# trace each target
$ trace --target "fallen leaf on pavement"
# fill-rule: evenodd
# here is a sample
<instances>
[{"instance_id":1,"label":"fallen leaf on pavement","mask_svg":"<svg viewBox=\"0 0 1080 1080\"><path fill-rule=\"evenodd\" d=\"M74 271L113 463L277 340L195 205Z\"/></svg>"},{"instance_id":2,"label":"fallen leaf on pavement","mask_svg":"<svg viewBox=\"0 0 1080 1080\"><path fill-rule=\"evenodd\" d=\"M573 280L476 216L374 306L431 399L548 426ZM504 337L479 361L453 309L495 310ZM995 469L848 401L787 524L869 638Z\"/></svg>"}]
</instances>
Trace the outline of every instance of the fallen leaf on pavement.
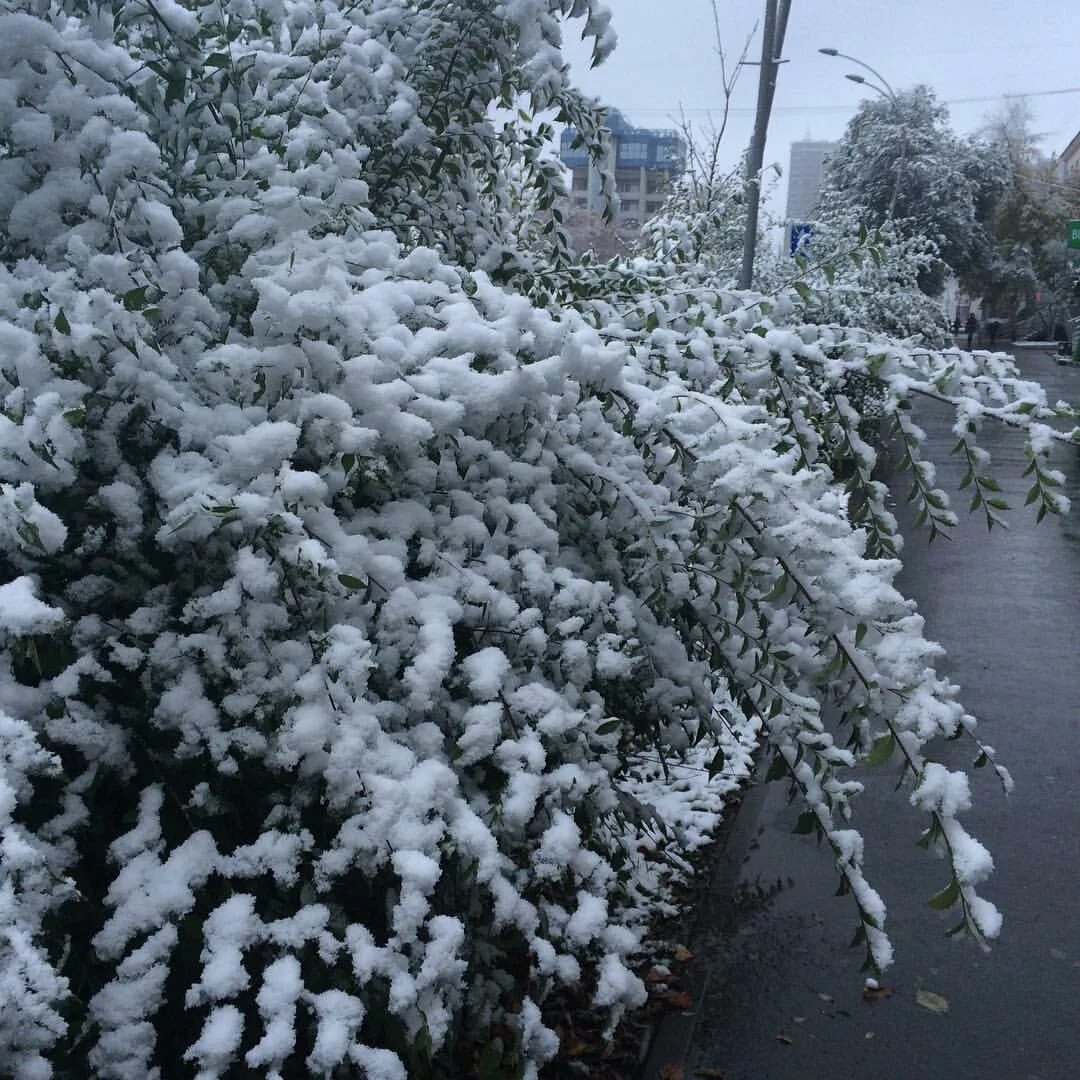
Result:
<instances>
[{"instance_id":1,"label":"fallen leaf on pavement","mask_svg":"<svg viewBox=\"0 0 1080 1080\"><path fill-rule=\"evenodd\" d=\"M660 1071L660 1080L684 1080L684 1071L682 1067L678 1065L666 1065Z\"/></svg>"},{"instance_id":2,"label":"fallen leaf on pavement","mask_svg":"<svg viewBox=\"0 0 1080 1080\"><path fill-rule=\"evenodd\" d=\"M784 1033L779 1033L775 1036L777 1041L785 1045L792 1045L794 1040L791 1036Z\"/></svg>"},{"instance_id":3,"label":"fallen leaf on pavement","mask_svg":"<svg viewBox=\"0 0 1080 1080\"><path fill-rule=\"evenodd\" d=\"M729 1069L710 1067L700 1067L695 1070L695 1076L704 1080L734 1080L734 1074Z\"/></svg>"},{"instance_id":4,"label":"fallen leaf on pavement","mask_svg":"<svg viewBox=\"0 0 1080 1080\"><path fill-rule=\"evenodd\" d=\"M932 992L918 989L915 996L916 1004L921 1007L929 1011L939 1014L944 1014L949 1012L950 1006L948 1000L942 996Z\"/></svg>"},{"instance_id":5,"label":"fallen leaf on pavement","mask_svg":"<svg viewBox=\"0 0 1080 1080\"><path fill-rule=\"evenodd\" d=\"M674 951L674 960L681 963L690 960L693 955L691 951L683 945L677 945Z\"/></svg>"},{"instance_id":6,"label":"fallen leaf on pavement","mask_svg":"<svg viewBox=\"0 0 1080 1080\"><path fill-rule=\"evenodd\" d=\"M692 1008L692 999L688 993L672 991L664 995L664 999L671 1007L679 1009L688 1010Z\"/></svg>"},{"instance_id":7,"label":"fallen leaf on pavement","mask_svg":"<svg viewBox=\"0 0 1080 1080\"><path fill-rule=\"evenodd\" d=\"M874 1002L894 996L895 992L892 988L883 986L868 986L863 989L862 994L863 1000L869 1002Z\"/></svg>"},{"instance_id":8,"label":"fallen leaf on pavement","mask_svg":"<svg viewBox=\"0 0 1080 1080\"><path fill-rule=\"evenodd\" d=\"M826 993L819 993L817 996L824 1002L828 1003L832 1003L834 999L832 996Z\"/></svg>"}]
</instances>

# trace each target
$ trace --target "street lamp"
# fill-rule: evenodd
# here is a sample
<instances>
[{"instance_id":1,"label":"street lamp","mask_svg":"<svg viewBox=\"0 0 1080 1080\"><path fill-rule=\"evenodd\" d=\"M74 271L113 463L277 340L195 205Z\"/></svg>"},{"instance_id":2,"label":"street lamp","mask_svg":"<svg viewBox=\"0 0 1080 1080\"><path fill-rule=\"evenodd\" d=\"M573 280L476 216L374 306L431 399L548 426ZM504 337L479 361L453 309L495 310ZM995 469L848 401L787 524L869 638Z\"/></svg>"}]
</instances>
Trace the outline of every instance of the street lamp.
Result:
<instances>
[{"instance_id":1,"label":"street lamp","mask_svg":"<svg viewBox=\"0 0 1080 1080\"><path fill-rule=\"evenodd\" d=\"M894 89L881 73L869 65L855 57L840 52L834 48L818 48L819 53L832 57L839 57L857 65L868 71L879 81L881 85L869 80L863 75L848 73L845 78L855 83L872 89L884 98L894 110L898 109L899 101ZM897 160L891 197L887 217L893 218L898 197L901 175L907 152L906 138L901 144L901 153ZM903 133L903 124L900 129Z\"/></svg>"},{"instance_id":2,"label":"street lamp","mask_svg":"<svg viewBox=\"0 0 1080 1080\"><path fill-rule=\"evenodd\" d=\"M849 73L845 75L845 78L860 85L865 86L875 91L888 100L893 104L896 104L896 97L883 88L868 80L864 76Z\"/></svg>"},{"instance_id":3,"label":"street lamp","mask_svg":"<svg viewBox=\"0 0 1080 1080\"><path fill-rule=\"evenodd\" d=\"M852 62L870 72L886 88L887 94L891 99L895 100L895 92L889 83L878 71L859 59L849 55L844 54L833 48L818 48L819 53L832 57L838 57ZM855 82L866 81L858 76L846 76Z\"/></svg>"}]
</instances>

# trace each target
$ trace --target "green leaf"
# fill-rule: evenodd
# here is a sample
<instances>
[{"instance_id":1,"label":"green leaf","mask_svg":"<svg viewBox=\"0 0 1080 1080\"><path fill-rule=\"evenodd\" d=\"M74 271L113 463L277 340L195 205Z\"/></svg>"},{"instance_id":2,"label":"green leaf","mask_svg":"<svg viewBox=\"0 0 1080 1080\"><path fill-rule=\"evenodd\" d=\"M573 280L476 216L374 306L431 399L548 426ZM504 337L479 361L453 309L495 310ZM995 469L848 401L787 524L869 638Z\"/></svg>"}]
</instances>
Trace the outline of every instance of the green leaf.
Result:
<instances>
[{"instance_id":1,"label":"green leaf","mask_svg":"<svg viewBox=\"0 0 1080 1080\"><path fill-rule=\"evenodd\" d=\"M895 739L892 733L888 732L878 737L874 742L870 751L863 760L864 764L871 766L881 765L888 761L896 747Z\"/></svg>"},{"instance_id":2,"label":"green leaf","mask_svg":"<svg viewBox=\"0 0 1080 1080\"><path fill-rule=\"evenodd\" d=\"M37 548L44 552L44 545L41 539L39 528L35 523L24 519L17 526L17 534L29 545Z\"/></svg>"},{"instance_id":3,"label":"green leaf","mask_svg":"<svg viewBox=\"0 0 1080 1080\"><path fill-rule=\"evenodd\" d=\"M183 101L186 83L183 75L168 79L164 103L166 108L177 102Z\"/></svg>"},{"instance_id":4,"label":"green leaf","mask_svg":"<svg viewBox=\"0 0 1080 1080\"><path fill-rule=\"evenodd\" d=\"M792 284L793 288L804 302L811 303L814 296L813 292L805 282L797 281Z\"/></svg>"},{"instance_id":5,"label":"green leaf","mask_svg":"<svg viewBox=\"0 0 1080 1080\"><path fill-rule=\"evenodd\" d=\"M207 56L204 62L206 66L219 69L231 66L231 60L228 54L217 52Z\"/></svg>"},{"instance_id":6,"label":"green leaf","mask_svg":"<svg viewBox=\"0 0 1080 1080\"><path fill-rule=\"evenodd\" d=\"M347 574L339 574L338 579L342 585L351 590L358 590L366 588L367 584L364 580L355 576Z\"/></svg>"},{"instance_id":7,"label":"green leaf","mask_svg":"<svg viewBox=\"0 0 1080 1080\"><path fill-rule=\"evenodd\" d=\"M726 763L726 758L722 747L716 753L707 765L707 771L710 779L714 777L721 772Z\"/></svg>"},{"instance_id":8,"label":"green leaf","mask_svg":"<svg viewBox=\"0 0 1080 1080\"><path fill-rule=\"evenodd\" d=\"M992 498L985 500L987 505L998 510L1009 510L1010 508L1008 503L1003 498Z\"/></svg>"},{"instance_id":9,"label":"green leaf","mask_svg":"<svg viewBox=\"0 0 1080 1080\"><path fill-rule=\"evenodd\" d=\"M123 296L123 304L126 310L131 311L135 311L140 310L146 306L146 296L147 286L143 285L127 291Z\"/></svg>"},{"instance_id":10,"label":"green leaf","mask_svg":"<svg viewBox=\"0 0 1080 1080\"><path fill-rule=\"evenodd\" d=\"M341 462L342 467L346 474L351 473L356 463L356 458L355 454L349 452L342 455Z\"/></svg>"},{"instance_id":11,"label":"green leaf","mask_svg":"<svg viewBox=\"0 0 1080 1080\"><path fill-rule=\"evenodd\" d=\"M989 760L988 756L985 752L981 752L976 758L973 764L973 768L982 768L986 766Z\"/></svg>"},{"instance_id":12,"label":"green leaf","mask_svg":"<svg viewBox=\"0 0 1080 1080\"><path fill-rule=\"evenodd\" d=\"M780 577L769 592L762 598L766 603L780 599L786 593L788 586L788 576L785 571Z\"/></svg>"},{"instance_id":13,"label":"green leaf","mask_svg":"<svg viewBox=\"0 0 1080 1080\"><path fill-rule=\"evenodd\" d=\"M792 831L795 835L806 835L812 833L820 824L816 815L813 811L806 811L800 815Z\"/></svg>"},{"instance_id":14,"label":"green leaf","mask_svg":"<svg viewBox=\"0 0 1080 1080\"><path fill-rule=\"evenodd\" d=\"M960 895L960 888L958 880L954 877L946 887L940 892L927 901L928 905L938 910L946 910L956 902Z\"/></svg>"},{"instance_id":15,"label":"green leaf","mask_svg":"<svg viewBox=\"0 0 1080 1080\"><path fill-rule=\"evenodd\" d=\"M501 1038L495 1038L485 1047L477 1063L477 1074L478 1080L499 1080L507 1074L503 1067L503 1044Z\"/></svg>"},{"instance_id":16,"label":"green leaf","mask_svg":"<svg viewBox=\"0 0 1080 1080\"><path fill-rule=\"evenodd\" d=\"M788 774L788 765L783 755L777 752L773 758L765 778L767 782L777 781L785 778Z\"/></svg>"},{"instance_id":17,"label":"green leaf","mask_svg":"<svg viewBox=\"0 0 1080 1080\"><path fill-rule=\"evenodd\" d=\"M68 320L62 308L61 307L54 321L54 328L60 333L66 335L70 334L71 328Z\"/></svg>"},{"instance_id":18,"label":"green leaf","mask_svg":"<svg viewBox=\"0 0 1080 1080\"><path fill-rule=\"evenodd\" d=\"M1040 487L1038 483L1036 483L1028 490L1024 505L1026 506L1031 504L1039 498L1040 494Z\"/></svg>"},{"instance_id":19,"label":"green leaf","mask_svg":"<svg viewBox=\"0 0 1080 1080\"><path fill-rule=\"evenodd\" d=\"M73 427L78 428L84 426L86 415L85 409L80 407L63 412L64 419Z\"/></svg>"}]
</instances>

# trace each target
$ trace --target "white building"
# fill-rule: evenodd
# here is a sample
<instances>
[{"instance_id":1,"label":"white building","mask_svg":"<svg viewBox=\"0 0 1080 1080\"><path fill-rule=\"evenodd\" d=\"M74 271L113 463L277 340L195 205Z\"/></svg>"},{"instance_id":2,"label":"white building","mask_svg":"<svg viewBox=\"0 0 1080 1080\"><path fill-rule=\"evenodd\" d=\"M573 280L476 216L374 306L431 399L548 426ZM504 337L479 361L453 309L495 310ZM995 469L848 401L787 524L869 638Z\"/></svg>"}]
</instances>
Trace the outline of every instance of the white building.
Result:
<instances>
[{"instance_id":1,"label":"white building","mask_svg":"<svg viewBox=\"0 0 1080 1080\"><path fill-rule=\"evenodd\" d=\"M1058 159L1058 164L1062 182L1073 184L1080 186L1080 131L1073 138Z\"/></svg>"},{"instance_id":2,"label":"white building","mask_svg":"<svg viewBox=\"0 0 1080 1080\"><path fill-rule=\"evenodd\" d=\"M791 143L786 218L793 222L805 222L810 220L820 194L824 177L825 160L838 144L828 141L803 140Z\"/></svg>"}]
</instances>

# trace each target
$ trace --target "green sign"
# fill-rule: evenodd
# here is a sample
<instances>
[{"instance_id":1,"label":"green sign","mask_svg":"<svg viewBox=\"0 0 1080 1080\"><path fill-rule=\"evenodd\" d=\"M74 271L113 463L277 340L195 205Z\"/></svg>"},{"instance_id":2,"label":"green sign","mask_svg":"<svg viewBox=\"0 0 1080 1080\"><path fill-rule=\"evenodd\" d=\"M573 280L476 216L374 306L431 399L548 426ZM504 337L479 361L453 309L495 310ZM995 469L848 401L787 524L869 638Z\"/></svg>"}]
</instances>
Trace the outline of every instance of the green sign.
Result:
<instances>
[{"instance_id":1,"label":"green sign","mask_svg":"<svg viewBox=\"0 0 1080 1080\"><path fill-rule=\"evenodd\" d=\"M1071 249L1080 249L1080 221L1069 221L1067 228L1067 247Z\"/></svg>"}]
</instances>

